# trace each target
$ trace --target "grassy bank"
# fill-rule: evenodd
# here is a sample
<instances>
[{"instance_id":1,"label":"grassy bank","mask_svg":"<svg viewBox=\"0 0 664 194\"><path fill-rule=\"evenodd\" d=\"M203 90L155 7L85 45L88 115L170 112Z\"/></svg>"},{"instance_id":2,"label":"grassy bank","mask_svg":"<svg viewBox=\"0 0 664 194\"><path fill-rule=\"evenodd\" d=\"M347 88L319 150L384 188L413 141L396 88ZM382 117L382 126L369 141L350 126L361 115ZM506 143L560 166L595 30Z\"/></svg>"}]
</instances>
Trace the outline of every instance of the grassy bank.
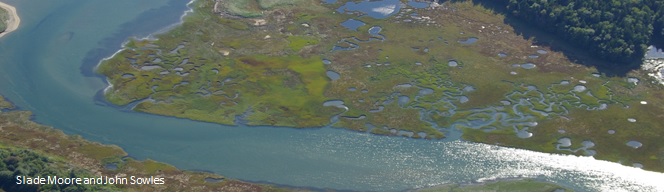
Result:
<instances>
[{"instance_id":1,"label":"grassy bank","mask_svg":"<svg viewBox=\"0 0 664 194\"><path fill-rule=\"evenodd\" d=\"M249 183L228 178L215 174L180 170L170 165L151 160L140 161L127 157L127 153L117 146L100 144L88 141L78 136L67 135L58 130L29 121L31 113L26 111L0 112L0 181L0 188L5 191L287 191L284 189L268 185ZM77 177L122 176L148 177L152 176L164 178L165 184L157 185L47 185L41 186L19 185L14 184L18 175L31 177L42 176ZM206 182L206 178L221 180L214 182ZM0 105L9 103L0 98Z\"/></svg>"}]
</instances>

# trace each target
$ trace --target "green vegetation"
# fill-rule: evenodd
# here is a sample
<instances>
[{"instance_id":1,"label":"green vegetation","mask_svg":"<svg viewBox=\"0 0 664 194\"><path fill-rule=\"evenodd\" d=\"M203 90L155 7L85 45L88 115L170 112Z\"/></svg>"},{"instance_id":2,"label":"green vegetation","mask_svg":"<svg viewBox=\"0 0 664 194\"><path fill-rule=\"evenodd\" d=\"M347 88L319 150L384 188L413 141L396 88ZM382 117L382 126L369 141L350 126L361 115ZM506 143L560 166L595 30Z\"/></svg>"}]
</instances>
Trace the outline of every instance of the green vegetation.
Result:
<instances>
[{"instance_id":1,"label":"green vegetation","mask_svg":"<svg viewBox=\"0 0 664 194\"><path fill-rule=\"evenodd\" d=\"M655 6L655 8L657 11L655 16L654 31L655 29L654 34L655 38L664 38L664 2L659 1L655 1L651 3L651 6Z\"/></svg>"},{"instance_id":2,"label":"green vegetation","mask_svg":"<svg viewBox=\"0 0 664 194\"><path fill-rule=\"evenodd\" d=\"M10 148L0 148L0 173L0 188L5 191L27 191L31 192L40 191L64 191L68 192L75 191L114 191L118 190L112 185L79 185L75 184L55 185L36 185L16 184L16 176L41 177L54 176L72 178L95 177L89 171L77 169L70 169L63 161L55 161L43 155L30 150Z\"/></svg>"},{"instance_id":3,"label":"green vegetation","mask_svg":"<svg viewBox=\"0 0 664 194\"><path fill-rule=\"evenodd\" d=\"M8 18L9 16L7 10L0 8L0 33L1 33L5 31L7 27L7 23L5 22L10 18Z\"/></svg>"},{"instance_id":4,"label":"green vegetation","mask_svg":"<svg viewBox=\"0 0 664 194\"><path fill-rule=\"evenodd\" d=\"M515 33L515 28L504 23L506 17L470 1L447 1L438 7L427 9L402 9L391 18L379 19L351 14L333 14L342 2L330 6L315 0L260 8L260 1L235 1L233 6L207 1L196 1L193 5L195 12L187 17L182 25L165 34L158 35L158 40L131 40L124 51L101 64L98 71L107 77L112 85L105 94L110 103L122 105L138 102L133 110L218 123L304 127L331 126L376 134L431 139L443 138L450 130L464 130L462 139L547 152L585 155L626 164L640 163L648 170L664 171L664 144L659 143L662 127L657 118L664 110L662 86L650 83L645 72L631 72L628 76L641 82L630 82L624 77L606 77L593 68L579 65L563 55ZM350 31L339 24L349 19L356 19L368 24ZM260 10L261 16L246 17L231 10L238 8ZM557 149L559 138L571 138L572 146L567 149ZM633 140L644 144L636 150L624 144ZM323 106L324 102L333 100L344 101L340 106ZM368 34L368 30L376 25L382 28L378 35ZM581 141L591 141L595 146L581 147ZM468 44L461 41L476 37L477 42ZM618 133L611 135L606 132L619 126ZM638 118L637 122L629 122L627 118ZM642 107L639 101L648 101Z\"/></svg>"},{"instance_id":5,"label":"green vegetation","mask_svg":"<svg viewBox=\"0 0 664 194\"><path fill-rule=\"evenodd\" d=\"M508 9L516 16L547 31L555 33L578 46L589 50L601 58L627 63L641 60L654 35L659 36L664 35L662 29L664 22L664 2L655 0L638 0L634 1L620 0L598 1L581 0L577 1L557 0L542 1L538 0L509 0Z\"/></svg>"},{"instance_id":6,"label":"green vegetation","mask_svg":"<svg viewBox=\"0 0 664 194\"><path fill-rule=\"evenodd\" d=\"M303 3L307 0L256 0L261 8L264 9L271 9L277 6L292 5L296 5L302 3Z\"/></svg>"},{"instance_id":7,"label":"green vegetation","mask_svg":"<svg viewBox=\"0 0 664 194\"><path fill-rule=\"evenodd\" d=\"M10 109L14 107L11 103L4 99L4 97L0 96L0 112L2 108L3 109Z\"/></svg>"},{"instance_id":8,"label":"green vegetation","mask_svg":"<svg viewBox=\"0 0 664 194\"><path fill-rule=\"evenodd\" d=\"M215 6L223 6L225 11L229 14L248 18L257 17L263 16L263 12L267 10L272 9L279 6L287 6L300 4L305 2L307 0L237 0L229 1L215 0L220 3Z\"/></svg>"},{"instance_id":9,"label":"green vegetation","mask_svg":"<svg viewBox=\"0 0 664 194\"><path fill-rule=\"evenodd\" d=\"M554 184L532 180L509 180L505 181L501 181L488 183L474 184L468 185L450 184L428 188L417 190L423 192L543 192L566 191L570 191L570 190Z\"/></svg>"},{"instance_id":10,"label":"green vegetation","mask_svg":"<svg viewBox=\"0 0 664 194\"><path fill-rule=\"evenodd\" d=\"M255 0L237 0L235 1L222 1L225 5L225 6L229 13L236 15L242 16L243 17L257 17L262 15L259 8L258 2Z\"/></svg>"},{"instance_id":11,"label":"green vegetation","mask_svg":"<svg viewBox=\"0 0 664 194\"><path fill-rule=\"evenodd\" d=\"M87 141L78 136L69 136L58 130L37 124L29 120L31 112L21 111L0 112L0 190L5 191L246 191L285 191L286 189L265 185L249 183L226 178L215 174L199 172L182 171L170 165L150 160L138 161L128 157L123 150L116 146L103 145ZM92 177L107 176L112 177L123 174L139 177L163 177L165 184L161 185L44 185L16 185L16 176L44 177L48 175L62 177ZM204 181L207 177L223 181L213 183ZM106 168L108 164L117 168Z\"/></svg>"},{"instance_id":12,"label":"green vegetation","mask_svg":"<svg viewBox=\"0 0 664 194\"><path fill-rule=\"evenodd\" d=\"M321 57L305 53L315 48L320 38L300 35L280 36L259 30L258 26L266 25L251 19L224 20L208 11L198 11L181 27L177 28L157 41L148 43L136 40L127 45L137 48L124 50L117 56L122 56L107 61L100 67L99 72L110 77L113 85L112 91L106 94L111 102L123 105L138 100L149 98L136 106L134 110L225 124L234 124L239 115L250 124L306 127L321 126L329 121L329 115L339 111L335 107L321 107L326 98L322 94L328 83L325 77L325 70ZM203 10L211 10L214 2L200 1L198 6L203 6ZM139 66L157 67L151 71ZM195 27L205 22L205 28ZM242 1L226 1L235 4ZM201 33L211 35L200 37Z\"/></svg>"}]
</instances>

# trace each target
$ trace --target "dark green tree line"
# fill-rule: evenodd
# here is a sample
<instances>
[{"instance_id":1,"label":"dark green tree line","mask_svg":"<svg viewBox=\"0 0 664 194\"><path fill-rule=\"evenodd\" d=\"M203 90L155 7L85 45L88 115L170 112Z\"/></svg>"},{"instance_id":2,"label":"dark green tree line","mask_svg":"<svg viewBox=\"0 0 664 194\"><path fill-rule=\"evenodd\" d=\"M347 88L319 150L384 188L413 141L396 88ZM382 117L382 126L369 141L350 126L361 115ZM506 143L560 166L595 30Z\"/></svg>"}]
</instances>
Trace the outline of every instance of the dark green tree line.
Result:
<instances>
[{"instance_id":1,"label":"dark green tree line","mask_svg":"<svg viewBox=\"0 0 664 194\"><path fill-rule=\"evenodd\" d=\"M507 8L514 16L545 30L556 34L582 48L587 49L599 57L617 62L628 62L641 59L645 53L648 46L653 38L664 36L664 1L658 0L503 0L507 2Z\"/></svg>"}]
</instances>

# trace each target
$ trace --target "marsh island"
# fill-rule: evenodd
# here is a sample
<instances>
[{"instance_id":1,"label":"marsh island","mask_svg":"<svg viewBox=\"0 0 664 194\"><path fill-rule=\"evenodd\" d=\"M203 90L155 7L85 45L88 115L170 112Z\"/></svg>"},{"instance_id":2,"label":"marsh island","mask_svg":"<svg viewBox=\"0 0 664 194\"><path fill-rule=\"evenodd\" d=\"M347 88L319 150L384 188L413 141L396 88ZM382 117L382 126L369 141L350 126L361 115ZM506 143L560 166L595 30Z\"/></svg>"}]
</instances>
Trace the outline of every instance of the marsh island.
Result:
<instances>
[{"instance_id":1,"label":"marsh island","mask_svg":"<svg viewBox=\"0 0 664 194\"><path fill-rule=\"evenodd\" d=\"M110 86L103 91L107 100L116 105L129 107L136 111L230 125L264 125L306 128L330 125L334 127L382 135L404 136L416 139L460 138L466 140L546 152L584 155L656 171L664 171L664 144L660 143L663 125L659 117L664 114L662 85L645 70L635 70L621 76L609 74L570 58L557 45L527 37L505 21L508 16L485 5L470 1L427 2L399 0L365 1L246 0L228 1L199 0L191 3L193 11L184 16L182 24L168 31L151 37L130 39L124 45L124 49L100 63L96 71L107 77Z\"/></svg>"}]
</instances>

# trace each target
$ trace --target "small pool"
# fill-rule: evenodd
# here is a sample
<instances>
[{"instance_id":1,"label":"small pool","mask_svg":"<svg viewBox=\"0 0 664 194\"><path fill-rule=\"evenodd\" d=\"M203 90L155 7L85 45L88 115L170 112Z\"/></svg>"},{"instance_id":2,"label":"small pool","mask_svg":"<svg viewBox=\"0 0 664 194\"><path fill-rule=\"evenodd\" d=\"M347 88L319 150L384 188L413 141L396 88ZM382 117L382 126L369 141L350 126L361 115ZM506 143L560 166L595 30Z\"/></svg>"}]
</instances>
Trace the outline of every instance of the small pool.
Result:
<instances>
[{"instance_id":1,"label":"small pool","mask_svg":"<svg viewBox=\"0 0 664 194\"><path fill-rule=\"evenodd\" d=\"M470 45L476 43L479 39L475 37L472 37L468 38L464 40L459 40L458 42L464 45Z\"/></svg>"},{"instance_id":2,"label":"small pool","mask_svg":"<svg viewBox=\"0 0 664 194\"><path fill-rule=\"evenodd\" d=\"M353 19L349 19L345 21L340 24L350 30L357 31L358 28L362 26L367 25L363 22L358 20Z\"/></svg>"},{"instance_id":3,"label":"small pool","mask_svg":"<svg viewBox=\"0 0 664 194\"><path fill-rule=\"evenodd\" d=\"M452 60L448 61L448 66L453 67L457 67L458 66L458 62L455 60Z\"/></svg>"},{"instance_id":4,"label":"small pool","mask_svg":"<svg viewBox=\"0 0 664 194\"><path fill-rule=\"evenodd\" d=\"M526 64L521 64L521 68L526 69L532 69L536 67L536 65L532 63L524 63Z\"/></svg>"},{"instance_id":5,"label":"small pool","mask_svg":"<svg viewBox=\"0 0 664 194\"><path fill-rule=\"evenodd\" d=\"M383 29L379 26L374 26L370 28L368 32L370 32L368 33L375 36L379 36L379 34L382 30Z\"/></svg>"},{"instance_id":6,"label":"small pool","mask_svg":"<svg viewBox=\"0 0 664 194\"><path fill-rule=\"evenodd\" d=\"M580 85L578 85L574 87L573 91L578 92L582 92L586 90L587 89L586 86Z\"/></svg>"},{"instance_id":7,"label":"small pool","mask_svg":"<svg viewBox=\"0 0 664 194\"><path fill-rule=\"evenodd\" d=\"M420 9L429 7L431 3L429 2L423 2L411 0L409 0L407 4L412 7L415 8L416 8Z\"/></svg>"},{"instance_id":8,"label":"small pool","mask_svg":"<svg viewBox=\"0 0 664 194\"><path fill-rule=\"evenodd\" d=\"M356 3L354 2L348 2L342 6L337 9L337 12L342 13L348 13L357 12L365 14L370 17L377 19L383 19L391 16L394 14L399 12L401 8L401 2L398 0L365 0Z\"/></svg>"},{"instance_id":9,"label":"small pool","mask_svg":"<svg viewBox=\"0 0 664 194\"><path fill-rule=\"evenodd\" d=\"M326 74L332 81L340 79L340 74L336 72L332 71L327 71Z\"/></svg>"},{"instance_id":10,"label":"small pool","mask_svg":"<svg viewBox=\"0 0 664 194\"><path fill-rule=\"evenodd\" d=\"M570 138L562 138L557 141L560 146L563 147L570 147L572 145L571 140Z\"/></svg>"},{"instance_id":11,"label":"small pool","mask_svg":"<svg viewBox=\"0 0 664 194\"><path fill-rule=\"evenodd\" d=\"M626 145L635 149L642 147L644 145L641 142L635 141L632 140L632 141L627 142Z\"/></svg>"}]
</instances>

